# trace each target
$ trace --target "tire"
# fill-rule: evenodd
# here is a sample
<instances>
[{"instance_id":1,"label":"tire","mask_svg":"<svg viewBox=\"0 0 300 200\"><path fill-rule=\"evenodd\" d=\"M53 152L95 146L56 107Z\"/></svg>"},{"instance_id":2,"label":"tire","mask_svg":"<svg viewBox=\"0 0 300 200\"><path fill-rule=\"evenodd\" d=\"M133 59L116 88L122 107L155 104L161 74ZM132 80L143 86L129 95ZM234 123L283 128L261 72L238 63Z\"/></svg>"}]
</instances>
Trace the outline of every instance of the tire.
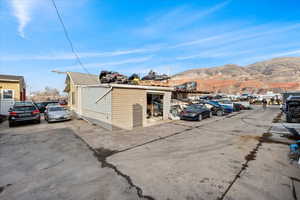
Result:
<instances>
[{"instance_id":1,"label":"tire","mask_svg":"<svg viewBox=\"0 0 300 200\"><path fill-rule=\"evenodd\" d=\"M10 121L9 123L9 127L14 127L15 125L15 123Z\"/></svg>"},{"instance_id":2,"label":"tire","mask_svg":"<svg viewBox=\"0 0 300 200\"><path fill-rule=\"evenodd\" d=\"M217 116L223 116L223 111L219 110L217 112Z\"/></svg>"},{"instance_id":3,"label":"tire","mask_svg":"<svg viewBox=\"0 0 300 200\"><path fill-rule=\"evenodd\" d=\"M292 121L291 117L287 116L286 119L286 120L288 123L292 123Z\"/></svg>"},{"instance_id":4,"label":"tire","mask_svg":"<svg viewBox=\"0 0 300 200\"><path fill-rule=\"evenodd\" d=\"M201 113L200 115L199 113L198 120L198 121L202 121L202 117L203 118Z\"/></svg>"}]
</instances>

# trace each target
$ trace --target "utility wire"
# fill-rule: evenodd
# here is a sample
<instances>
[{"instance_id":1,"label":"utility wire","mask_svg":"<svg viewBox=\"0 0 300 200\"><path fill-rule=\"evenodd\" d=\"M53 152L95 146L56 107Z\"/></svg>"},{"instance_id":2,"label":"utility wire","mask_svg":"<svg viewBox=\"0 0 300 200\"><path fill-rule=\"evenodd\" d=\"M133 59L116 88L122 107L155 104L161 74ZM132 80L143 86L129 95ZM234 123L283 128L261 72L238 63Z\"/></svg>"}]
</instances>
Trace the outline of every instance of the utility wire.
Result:
<instances>
[{"instance_id":1,"label":"utility wire","mask_svg":"<svg viewBox=\"0 0 300 200\"><path fill-rule=\"evenodd\" d=\"M91 74L86 67L85 67L80 58L76 52L76 51L73 44L72 40L71 40L66 27L64 23L61 15L55 2L55 0L51 0L54 8L55 8L58 18L63 28L64 34L71 48L72 52L75 56L76 59L79 64L87 74L91 75Z\"/></svg>"}]
</instances>

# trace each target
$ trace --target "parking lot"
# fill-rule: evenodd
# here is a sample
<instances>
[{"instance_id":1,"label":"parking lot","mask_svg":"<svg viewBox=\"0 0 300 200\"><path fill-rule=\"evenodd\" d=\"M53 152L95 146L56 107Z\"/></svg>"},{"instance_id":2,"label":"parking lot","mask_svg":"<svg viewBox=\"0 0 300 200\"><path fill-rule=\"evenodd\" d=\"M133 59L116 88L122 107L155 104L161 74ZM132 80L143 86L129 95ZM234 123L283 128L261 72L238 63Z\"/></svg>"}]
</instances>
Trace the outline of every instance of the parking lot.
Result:
<instances>
[{"instance_id":1,"label":"parking lot","mask_svg":"<svg viewBox=\"0 0 300 200\"><path fill-rule=\"evenodd\" d=\"M272 124L272 120L279 114L279 108L275 106L264 111L258 106L253 110L237 112L223 117L215 117L201 121L172 121L154 126L127 131L118 131L110 132L98 126L92 125L82 120L75 120L59 123L47 124L43 119L41 124L33 124L9 128L7 122L1 123L0 128L0 199L129 199L186 199L190 200L197 199L263 199L294 200L300 197L300 169L295 165L290 165L287 155L289 149L286 144L262 140L263 133L273 133L277 136L283 130L280 124ZM293 124L297 129L299 124Z\"/></svg>"}]
</instances>

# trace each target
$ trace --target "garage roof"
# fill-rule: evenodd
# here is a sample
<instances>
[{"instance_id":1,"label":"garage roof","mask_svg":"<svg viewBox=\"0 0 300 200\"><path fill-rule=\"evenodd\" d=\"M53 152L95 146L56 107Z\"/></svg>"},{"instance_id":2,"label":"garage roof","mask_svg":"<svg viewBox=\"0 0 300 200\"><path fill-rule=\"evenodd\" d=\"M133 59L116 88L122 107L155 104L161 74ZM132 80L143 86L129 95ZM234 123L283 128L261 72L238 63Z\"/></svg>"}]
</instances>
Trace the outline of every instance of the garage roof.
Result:
<instances>
[{"instance_id":1,"label":"garage roof","mask_svg":"<svg viewBox=\"0 0 300 200\"><path fill-rule=\"evenodd\" d=\"M169 87L153 86L136 85L122 84L97 84L93 85L88 85L83 87L98 87L113 88L117 88L134 89L138 89L151 90L168 91L173 91L174 89L173 87Z\"/></svg>"},{"instance_id":2,"label":"garage roof","mask_svg":"<svg viewBox=\"0 0 300 200\"><path fill-rule=\"evenodd\" d=\"M99 77L96 75L92 74L88 74L77 72L67 72L68 75L72 81L73 81L74 85L90 85L99 84Z\"/></svg>"},{"instance_id":3,"label":"garage roof","mask_svg":"<svg viewBox=\"0 0 300 200\"><path fill-rule=\"evenodd\" d=\"M24 81L24 77L22 76L8 75L0 74L0 80L11 81L15 81L19 82L20 81Z\"/></svg>"}]
</instances>

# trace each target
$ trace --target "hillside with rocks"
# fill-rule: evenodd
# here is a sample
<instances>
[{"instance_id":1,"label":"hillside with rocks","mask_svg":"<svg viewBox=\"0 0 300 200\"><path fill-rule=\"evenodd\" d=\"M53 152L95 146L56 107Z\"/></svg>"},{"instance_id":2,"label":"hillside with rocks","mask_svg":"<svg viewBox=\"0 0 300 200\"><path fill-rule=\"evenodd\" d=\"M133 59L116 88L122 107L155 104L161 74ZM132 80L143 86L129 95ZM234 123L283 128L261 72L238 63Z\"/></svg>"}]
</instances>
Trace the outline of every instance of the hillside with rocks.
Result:
<instances>
[{"instance_id":1,"label":"hillside with rocks","mask_svg":"<svg viewBox=\"0 0 300 200\"><path fill-rule=\"evenodd\" d=\"M244 92L263 93L267 91L281 92L285 91L300 90L300 57L285 57L281 58L276 58L244 66L240 66L232 64L229 64L222 66L207 68L192 69L175 75L171 78L170 83L172 85L176 85L191 81L197 81L197 90L214 92L235 93Z\"/></svg>"}]
</instances>

